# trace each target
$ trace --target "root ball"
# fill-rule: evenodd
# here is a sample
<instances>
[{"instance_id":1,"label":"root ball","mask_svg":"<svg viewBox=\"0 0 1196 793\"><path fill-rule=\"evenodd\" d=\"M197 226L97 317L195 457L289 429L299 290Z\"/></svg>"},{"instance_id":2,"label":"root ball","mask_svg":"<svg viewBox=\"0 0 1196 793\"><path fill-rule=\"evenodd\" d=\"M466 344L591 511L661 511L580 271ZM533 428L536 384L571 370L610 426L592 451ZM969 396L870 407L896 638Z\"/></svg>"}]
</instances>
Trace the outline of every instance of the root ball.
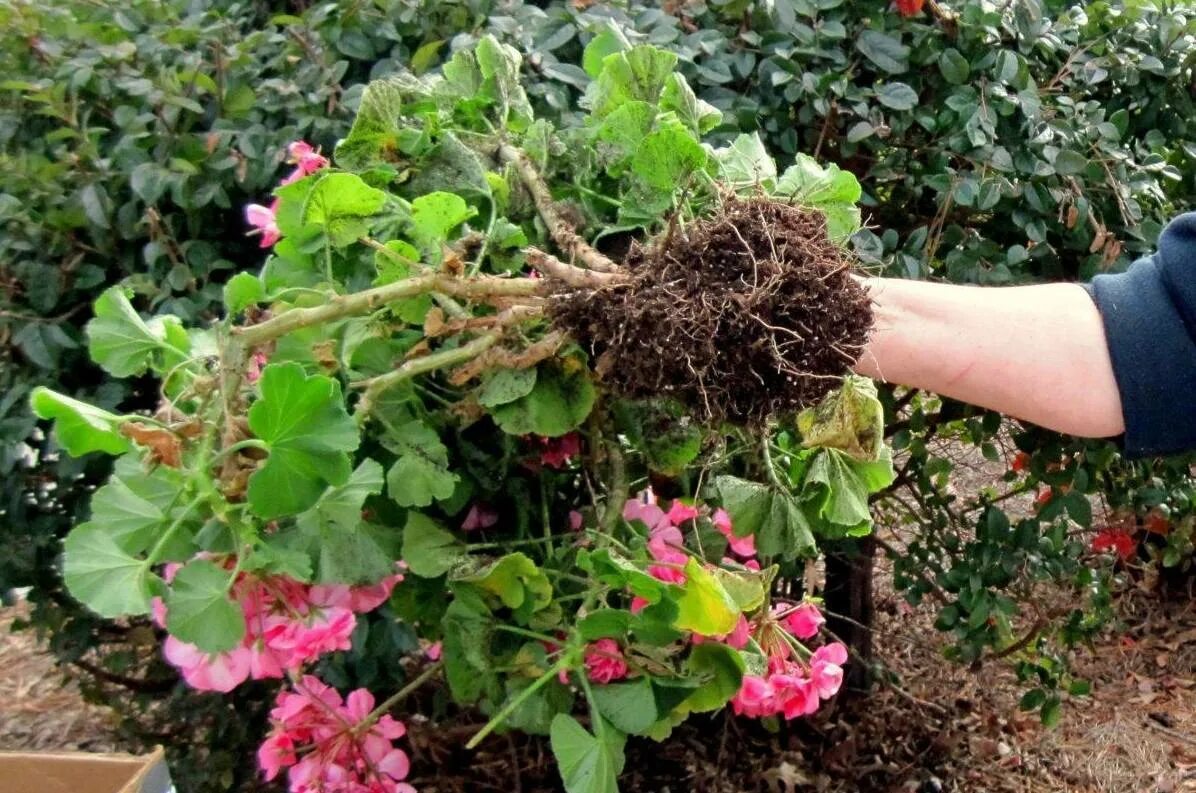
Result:
<instances>
[{"instance_id":1,"label":"root ball","mask_svg":"<svg viewBox=\"0 0 1196 793\"><path fill-rule=\"evenodd\" d=\"M862 352L872 325L872 309L866 291L852 276L849 255L828 238L822 214L762 198L726 198L718 213L631 249L623 263L631 276L627 283L561 293L553 300L551 312L555 325L571 334L596 358L598 375L615 391L631 397L672 396L705 421L753 424L814 404L836 386Z\"/></svg>"}]
</instances>

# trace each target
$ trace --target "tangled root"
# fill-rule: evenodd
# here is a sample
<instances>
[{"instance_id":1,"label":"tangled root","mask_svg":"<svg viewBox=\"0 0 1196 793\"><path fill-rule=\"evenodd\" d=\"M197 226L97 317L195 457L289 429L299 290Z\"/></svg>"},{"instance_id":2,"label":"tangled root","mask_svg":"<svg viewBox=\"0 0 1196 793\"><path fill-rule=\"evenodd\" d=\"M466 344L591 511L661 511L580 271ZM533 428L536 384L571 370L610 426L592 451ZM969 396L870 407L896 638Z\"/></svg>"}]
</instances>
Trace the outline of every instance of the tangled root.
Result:
<instances>
[{"instance_id":1,"label":"tangled root","mask_svg":"<svg viewBox=\"0 0 1196 793\"><path fill-rule=\"evenodd\" d=\"M762 198L727 198L717 214L640 246L634 246L623 264L631 276L626 283L562 292L553 299L550 310L555 325L573 336L596 358L598 375L615 391L631 397L672 396L705 421L753 424L814 404L837 385L862 352L874 320L866 290L852 277L849 256L828 238L822 214Z\"/></svg>"}]
</instances>

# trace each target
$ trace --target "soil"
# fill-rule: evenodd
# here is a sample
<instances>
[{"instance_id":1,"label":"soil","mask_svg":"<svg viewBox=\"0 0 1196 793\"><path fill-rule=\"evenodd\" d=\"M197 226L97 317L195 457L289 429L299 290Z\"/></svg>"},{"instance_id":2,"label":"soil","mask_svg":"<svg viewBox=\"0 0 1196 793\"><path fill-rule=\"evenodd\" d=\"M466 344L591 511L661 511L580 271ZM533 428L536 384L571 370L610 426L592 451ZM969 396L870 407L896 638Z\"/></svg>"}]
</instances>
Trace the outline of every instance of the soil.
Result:
<instances>
[{"instance_id":1,"label":"soil","mask_svg":"<svg viewBox=\"0 0 1196 793\"><path fill-rule=\"evenodd\" d=\"M813 404L835 387L861 353L872 325L871 303L863 287L853 280L851 263L844 251L828 239L822 214L764 198L740 199L729 196L716 214L631 248L622 265L632 274L630 282L561 294L552 307L555 324L572 335L596 358L598 375L618 392L631 397L672 396L703 420L754 424Z\"/></svg>"}]
</instances>

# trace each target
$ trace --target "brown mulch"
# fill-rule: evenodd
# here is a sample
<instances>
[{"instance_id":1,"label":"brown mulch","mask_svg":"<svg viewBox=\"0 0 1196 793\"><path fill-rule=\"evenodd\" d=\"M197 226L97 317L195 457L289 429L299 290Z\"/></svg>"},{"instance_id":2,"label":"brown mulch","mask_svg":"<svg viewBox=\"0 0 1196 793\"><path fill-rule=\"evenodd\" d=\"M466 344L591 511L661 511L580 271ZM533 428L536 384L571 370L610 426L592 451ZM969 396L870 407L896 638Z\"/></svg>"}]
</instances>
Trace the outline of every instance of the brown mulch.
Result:
<instances>
[{"instance_id":1,"label":"brown mulch","mask_svg":"<svg viewBox=\"0 0 1196 793\"><path fill-rule=\"evenodd\" d=\"M52 656L46 652L32 631L13 631L13 623L27 615L27 605L0 608L0 750L40 751L45 750L111 751L115 749L108 710L85 703L75 682L54 664Z\"/></svg>"}]
</instances>

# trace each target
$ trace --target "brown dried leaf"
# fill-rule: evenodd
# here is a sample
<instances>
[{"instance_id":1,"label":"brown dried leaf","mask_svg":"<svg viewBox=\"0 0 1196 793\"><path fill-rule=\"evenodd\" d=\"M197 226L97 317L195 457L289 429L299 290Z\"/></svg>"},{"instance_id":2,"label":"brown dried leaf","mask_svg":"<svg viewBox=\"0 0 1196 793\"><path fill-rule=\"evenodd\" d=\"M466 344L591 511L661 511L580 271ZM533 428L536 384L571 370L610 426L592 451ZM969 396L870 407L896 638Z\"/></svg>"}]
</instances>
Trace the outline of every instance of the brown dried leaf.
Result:
<instances>
[{"instance_id":1,"label":"brown dried leaf","mask_svg":"<svg viewBox=\"0 0 1196 793\"><path fill-rule=\"evenodd\" d=\"M1069 229L1073 229L1077 225L1079 217L1079 212L1077 207L1073 204L1068 207L1066 218L1066 227Z\"/></svg>"},{"instance_id":2,"label":"brown dried leaf","mask_svg":"<svg viewBox=\"0 0 1196 793\"><path fill-rule=\"evenodd\" d=\"M181 467L182 442L178 435L168 430L137 422L132 422L121 425L121 433L136 443L149 449L152 461L174 468Z\"/></svg>"}]
</instances>

